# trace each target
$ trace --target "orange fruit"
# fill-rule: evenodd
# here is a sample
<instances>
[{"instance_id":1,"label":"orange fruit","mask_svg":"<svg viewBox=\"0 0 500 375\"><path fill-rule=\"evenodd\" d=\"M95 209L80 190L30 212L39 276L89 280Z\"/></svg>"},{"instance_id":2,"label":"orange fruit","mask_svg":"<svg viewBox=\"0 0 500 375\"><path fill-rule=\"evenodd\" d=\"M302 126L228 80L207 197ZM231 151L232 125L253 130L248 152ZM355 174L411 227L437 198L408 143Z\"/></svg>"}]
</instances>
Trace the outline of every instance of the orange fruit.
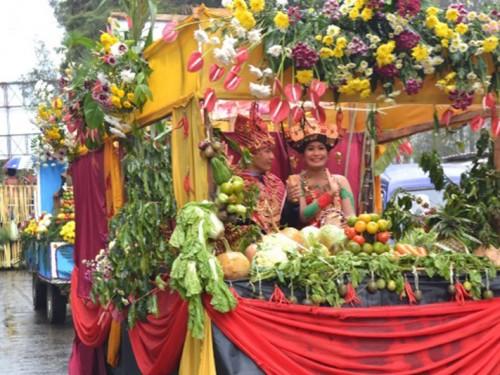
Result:
<instances>
[{"instance_id":1,"label":"orange fruit","mask_svg":"<svg viewBox=\"0 0 500 375\"><path fill-rule=\"evenodd\" d=\"M368 233L372 234L376 234L378 230L378 224L376 222L372 221L371 221L366 225L366 229Z\"/></svg>"},{"instance_id":2,"label":"orange fruit","mask_svg":"<svg viewBox=\"0 0 500 375\"><path fill-rule=\"evenodd\" d=\"M366 229L366 222L361 220L358 220L355 224L354 226L355 230L359 233L363 233Z\"/></svg>"},{"instance_id":3,"label":"orange fruit","mask_svg":"<svg viewBox=\"0 0 500 375\"><path fill-rule=\"evenodd\" d=\"M366 213L364 213L358 216L358 218L359 220L364 222L367 223L371 221L371 215Z\"/></svg>"}]
</instances>

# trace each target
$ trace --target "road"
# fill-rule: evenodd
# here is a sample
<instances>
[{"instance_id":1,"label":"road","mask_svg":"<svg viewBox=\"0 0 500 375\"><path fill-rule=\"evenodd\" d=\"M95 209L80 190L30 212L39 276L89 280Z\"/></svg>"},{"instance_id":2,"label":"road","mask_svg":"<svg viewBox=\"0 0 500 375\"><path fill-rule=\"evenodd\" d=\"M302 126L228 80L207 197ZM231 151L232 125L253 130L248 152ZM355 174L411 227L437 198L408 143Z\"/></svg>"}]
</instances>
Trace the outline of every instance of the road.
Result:
<instances>
[{"instance_id":1,"label":"road","mask_svg":"<svg viewBox=\"0 0 500 375\"><path fill-rule=\"evenodd\" d=\"M35 312L32 307L31 288L31 274L24 271L0 271L0 374L19 375L29 374L38 375L60 375L67 374L67 366L74 334L70 313L68 309L66 322L62 325L51 325L47 322L43 312Z\"/></svg>"}]
</instances>

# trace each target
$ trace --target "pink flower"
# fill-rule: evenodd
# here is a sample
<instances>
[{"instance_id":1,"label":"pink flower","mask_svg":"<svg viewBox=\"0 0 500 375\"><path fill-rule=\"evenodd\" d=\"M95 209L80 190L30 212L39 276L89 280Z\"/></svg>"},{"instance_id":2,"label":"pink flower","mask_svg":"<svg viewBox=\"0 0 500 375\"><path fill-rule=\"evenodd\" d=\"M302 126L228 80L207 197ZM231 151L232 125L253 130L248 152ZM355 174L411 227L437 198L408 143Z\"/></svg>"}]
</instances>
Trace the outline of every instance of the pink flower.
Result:
<instances>
[{"instance_id":1,"label":"pink flower","mask_svg":"<svg viewBox=\"0 0 500 375\"><path fill-rule=\"evenodd\" d=\"M398 12L402 17L413 17L417 15L419 13L421 6L420 0L398 0L397 4Z\"/></svg>"}]
</instances>

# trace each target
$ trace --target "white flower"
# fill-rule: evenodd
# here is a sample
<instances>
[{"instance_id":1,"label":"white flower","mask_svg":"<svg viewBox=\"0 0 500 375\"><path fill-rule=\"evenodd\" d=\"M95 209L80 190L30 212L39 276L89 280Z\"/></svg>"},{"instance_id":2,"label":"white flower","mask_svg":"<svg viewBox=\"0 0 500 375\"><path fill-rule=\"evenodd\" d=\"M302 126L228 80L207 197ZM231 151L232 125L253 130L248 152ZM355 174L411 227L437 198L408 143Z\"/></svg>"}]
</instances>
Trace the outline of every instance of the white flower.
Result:
<instances>
[{"instance_id":1,"label":"white flower","mask_svg":"<svg viewBox=\"0 0 500 375\"><path fill-rule=\"evenodd\" d=\"M452 45L449 47L449 51L452 53L456 53L458 50L458 46L454 45Z\"/></svg>"},{"instance_id":2,"label":"white flower","mask_svg":"<svg viewBox=\"0 0 500 375\"><path fill-rule=\"evenodd\" d=\"M116 43L112 45L110 49L111 54L115 57L119 57L124 55L128 50L128 47L123 43Z\"/></svg>"},{"instance_id":3,"label":"white flower","mask_svg":"<svg viewBox=\"0 0 500 375\"><path fill-rule=\"evenodd\" d=\"M286 57L290 58L292 54L292 49L289 47L285 47L284 52Z\"/></svg>"},{"instance_id":4,"label":"white flower","mask_svg":"<svg viewBox=\"0 0 500 375\"><path fill-rule=\"evenodd\" d=\"M403 26L399 25L397 25L394 29L394 34L397 35L401 34L402 33L404 29Z\"/></svg>"},{"instance_id":5,"label":"white flower","mask_svg":"<svg viewBox=\"0 0 500 375\"><path fill-rule=\"evenodd\" d=\"M472 11L467 14L467 19L470 21L472 21L476 19L477 17L477 13L473 11Z\"/></svg>"},{"instance_id":6,"label":"white flower","mask_svg":"<svg viewBox=\"0 0 500 375\"><path fill-rule=\"evenodd\" d=\"M235 32L237 36L237 37L242 39L246 37L246 32L245 27L244 29L236 18L231 19L231 23Z\"/></svg>"},{"instance_id":7,"label":"white flower","mask_svg":"<svg viewBox=\"0 0 500 375\"><path fill-rule=\"evenodd\" d=\"M477 79L477 75L475 73L471 72L467 74L467 79L469 80L473 80Z\"/></svg>"},{"instance_id":8,"label":"white flower","mask_svg":"<svg viewBox=\"0 0 500 375\"><path fill-rule=\"evenodd\" d=\"M458 48L461 53L465 53L468 49L468 45L465 43L461 43Z\"/></svg>"},{"instance_id":9,"label":"white flower","mask_svg":"<svg viewBox=\"0 0 500 375\"><path fill-rule=\"evenodd\" d=\"M366 77L370 77L373 73L373 69L371 68L369 68L365 70L365 75Z\"/></svg>"},{"instance_id":10,"label":"white flower","mask_svg":"<svg viewBox=\"0 0 500 375\"><path fill-rule=\"evenodd\" d=\"M210 39L209 38L208 34L203 30L201 29L199 29L194 32L194 39L200 43L208 43Z\"/></svg>"},{"instance_id":11,"label":"white flower","mask_svg":"<svg viewBox=\"0 0 500 375\"><path fill-rule=\"evenodd\" d=\"M329 35L335 37L340 33L340 27L339 27L335 25L329 25L327 29L327 35Z\"/></svg>"},{"instance_id":12,"label":"white flower","mask_svg":"<svg viewBox=\"0 0 500 375\"><path fill-rule=\"evenodd\" d=\"M230 65L234 56L232 54L230 50L230 49L222 47L223 48L215 48L214 51L214 57L220 65Z\"/></svg>"},{"instance_id":13,"label":"white flower","mask_svg":"<svg viewBox=\"0 0 500 375\"><path fill-rule=\"evenodd\" d=\"M256 44L260 43L262 39L261 30L259 29L255 29L248 32L248 36L247 36L250 43Z\"/></svg>"},{"instance_id":14,"label":"white flower","mask_svg":"<svg viewBox=\"0 0 500 375\"><path fill-rule=\"evenodd\" d=\"M254 65L249 65L249 69L250 73L254 75L255 77L259 79L263 77L263 73L262 70L257 67L253 66Z\"/></svg>"},{"instance_id":15,"label":"white flower","mask_svg":"<svg viewBox=\"0 0 500 375\"><path fill-rule=\"evenodd\" d=\"M443 58L439 56L436 56L431 58L430 63L434 66L441 65L444 61L444 59Z\"/></svg>"},{"instance_id":16,"label":"white flower","mask_svg":"<svg viewBox=\"0 0 500 375\"><path fill-rule=\"evenodd\" d=\"M478 16L478 19L482 22L489 22L490 20L489 16L484 13L480 13Z\"/></svg>"},{"instance_id":17,"label":"white flower","mask_svg":"<svg viewBox=\"0 0 500 375\"><path fill-rule=\"evenodd\" d=\"M271 95L271 86L269 85L262 84L250 83L250 86L249 84L251 94L258 98L262 99L267 98Z\"/></svg>"},{"instance_id":18,"label":"white flower","mask_svg":"<svg viewBox=\"0 0 500 375\"><path fill-rule=\"evenodd\" d=\"M478 48L476 52L475 51L474 55L478 56L483 54L484 52L484 48L480 47L482 48Z\"/></svg>"},{"instance_id":19,"label":"white flower","mask_svg":"<svg viewBox=\"0 0 500 375\"><path fill-rule=\"evenodd\" d=\"M403 65L401 64L403 63L396 63L395 65L398 70L401 70Z\"/></svg>"},{"instance_id":20,"label":"white flower","mask_svg":"<svg viewBox=\"0 0 500 375\"><path fill-rule=\"evenodd\" d=\"M221 5L225 8L231 7L233 2L232 0L222 0L221 3Z\"/></svg>"},{"instance_id":21,"label":"white flower","mask_svg":"<svg viewBox=\"0 0 500 375\"><path fill-rule=\"evenodd\" d=\"M226 35L223 42L223 48L234 48L237 42L237 39L229 35Z\"/></svg>"},{"instance_id":22,"label":"white flower","mask_svg":"<svg viewBox=\"0 0 500 375\"><path fill-rule=\"evenodd\" d=\"M100 72L97 74L97 78L102 84L106 84L109 83L104 73Z\"/></svg>"},{"instance_id":23,"label":"white flower","mask_svg":"<svg viewBox=\"0 0 500 375\"><path fill-rule=\"evenodd\" d=\"M216 37L218 36L214 36L210 38L210 44L215 45L219 45L220 43L220 38Z\"/></svg>"},{"instance_id":24,"label":"white flower","mask_svg":"<svg viewBox=\"0 0 500 375\"><path fill-rule=\"evenodd\" d=\"M270 47L269 47L267 51L267 53L273 56L274 57L278 57L282 54L283 50L283 48L279 45L274 45Z\"/></svg>"},{"instance_id":25,"label":"white flower","mask_svg":"<svg viewBox=\"0 0 500 375\"><path fill-rule=\"evenodd\" d=\"M277 0L276 3L278 6L283 7L287 6L288 4L288 0Z\"/></svg>"},{"instance_id":26,"label":"white flower","mask_svg":"<svg viewBox=\"0 0 500 375\"><path fill-rule=\"evenodd\" d=\"M129 69L126 69L122 71L121 70L120 77L124 83L132 83L134 80L136 75L133 71Z\"/></svg>"},{"instance_id":27,"label":"white flower","mask_svg":"<svg viewBox=\"0 0 500 375\"><path fill-rule=\"evenodd\" d=\"M272 77L274 73L273 72L271 68L267 68L263 70L263 76L264 78L268 78Z\"/></svg>"}]
</instances>

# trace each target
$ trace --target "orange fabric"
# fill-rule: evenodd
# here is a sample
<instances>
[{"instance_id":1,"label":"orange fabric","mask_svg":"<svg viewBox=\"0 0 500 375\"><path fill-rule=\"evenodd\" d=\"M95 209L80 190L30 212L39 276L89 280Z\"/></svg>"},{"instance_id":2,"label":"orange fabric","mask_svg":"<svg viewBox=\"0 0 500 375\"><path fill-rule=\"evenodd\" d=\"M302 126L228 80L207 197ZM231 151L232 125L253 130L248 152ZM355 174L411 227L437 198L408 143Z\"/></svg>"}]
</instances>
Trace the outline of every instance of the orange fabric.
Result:
<instances>
[{"instance_id":1,"label":"orange fabric","mask_svg":"<svg viewBox=\"0 0 500 375\"><path fill-rule=\"evenodd\" d=\"M110 218L114 216L123 205L124 201L124 191L122 174L121 169L120 152L119 147L115 147L111 138L105 139L104 148L104 171L106 195L107 217Z\"/></svg>"},{"instance_id":2,"label":"orange fabric","mask_svg":"<svg viewBox=\"0 0 500 375\"><path fill-rule=\"evenodd\" d=\"M115 320L112 320L108 339L107 362L111 367L115 367L118 365L119 357L119 352L121 336L121 323Z\"/></svg>"}]
</instances>

